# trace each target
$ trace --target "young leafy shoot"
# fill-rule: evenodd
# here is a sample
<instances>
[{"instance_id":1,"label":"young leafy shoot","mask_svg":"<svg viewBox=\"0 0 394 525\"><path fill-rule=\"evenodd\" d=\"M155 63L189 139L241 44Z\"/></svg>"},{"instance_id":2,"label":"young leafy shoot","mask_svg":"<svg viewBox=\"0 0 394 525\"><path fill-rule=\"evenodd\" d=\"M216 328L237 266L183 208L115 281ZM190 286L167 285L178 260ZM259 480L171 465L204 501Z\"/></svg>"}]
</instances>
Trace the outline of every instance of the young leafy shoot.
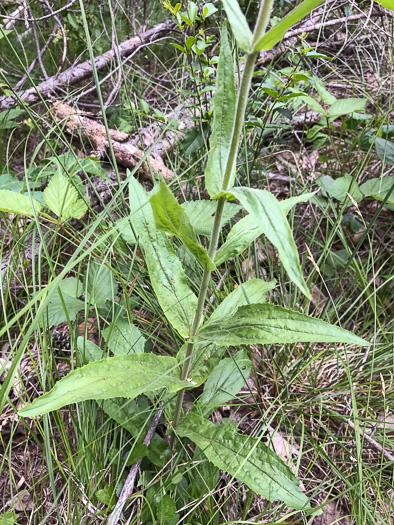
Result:
<instances>
[{"instance_id":1,"label":"young leafy shoot","mask_svg":"<svg viewBox=\"0 0 394 525\"><path fill-rule=\"evenodd\" d=\"M236 106L236 90L235 88L233 58L230 45L228 39L226 26L222 30L222 37L217 76L215 93L213 99L213 111L214 117L211 137L210 140L210 151L205 173L205 184L211 198L222 190L223 179L229 153L233 130ZM233 173L231 179L232 186L235 176L235 170L233 166Z\"/></svg>"},{"instance_id":2,"label":"young leafy shoot","mask_svg":"<svg viewBox=\"0 0 394 525\"><path fill-rule=\"evenodd\" d=\"M222 318L209 321L200 328L196 337L197 343L209 343L214 342L219 345L232 346L252 344L262 344L312 342L326 342L349 343L367 347L370 344L349 331L304 314L271 304L253 304L242 306L233 314Z\"/></svg>"},{"instance_id":3,"label":"young leafy shoot","mask_svg":"<svg viewBox=\"0 0 394 525\"><path fill-rule=\"evenodd\" d=\"M195 232L183 207L179 204L177 200L165 183L161 182L158 191L151 196L150 201L152 208L154 218L158 229L175 235L182 240L185 245L189 250L204 267L212 272L216 267L208 255L206 249L200 245Z\"/></svg>"},{"instance_id":4,"label":"young leafy shoot","mask_svg":"<svg viewBox=\"0 0 394 525\"><path fill-rule=\"evenodd\" d=\"M143 393L156 391L164 388L171 392L175 392L184 387L184 383L179 378L179 366L177 360L172 357L163 357L152 354L133 354L119 356L92 362L85 366L74 370L61 380L48 392L20 410L18 414L26 418L44 414L70 404L91 399L102 400L119 397L134 398Z\"/></svg>"}]
</instances>

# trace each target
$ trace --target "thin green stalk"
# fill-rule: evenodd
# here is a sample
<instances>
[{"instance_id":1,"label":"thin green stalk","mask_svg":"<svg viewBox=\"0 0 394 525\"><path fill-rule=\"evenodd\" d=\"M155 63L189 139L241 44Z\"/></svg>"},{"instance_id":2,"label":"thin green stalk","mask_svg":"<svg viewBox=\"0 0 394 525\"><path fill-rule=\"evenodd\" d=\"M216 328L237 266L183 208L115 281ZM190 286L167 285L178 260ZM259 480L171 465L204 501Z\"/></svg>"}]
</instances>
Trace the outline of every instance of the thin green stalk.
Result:
<instances>
[{"instance_id":1,"label":"thin green stalk","mask_svg":"<svg viewBox=\"0 0 394 525\"><path fill-rule=\"evenodd\" d=\"M255 62L258 53L253 51L246 55L245 65L239 89L235 119L230 146L229 153L223 178L222 189L227 190L229 185L238 149L239 140L241 135L248 98L249 91L253 74ZM191 331L189 337L194 338L201 323L209 283L211 274L211 271L204 269L195 315ZM214 260L220 233L223 213L226 197L220 197L218 201L208 252L209 257ZM264 0L261 6L252 40L251 50L256 43L265 32L272 6L273 0ZM187 346L185 360L183 364L181 375L181 379L185 381L188 377L191 357L194 349L194 341L188 341ZM178 392L173 422L173 430L178 426L182 409L185 389ZM174 442L174 434L172 440L172 445Z\"/></svg>"}]
</instances>

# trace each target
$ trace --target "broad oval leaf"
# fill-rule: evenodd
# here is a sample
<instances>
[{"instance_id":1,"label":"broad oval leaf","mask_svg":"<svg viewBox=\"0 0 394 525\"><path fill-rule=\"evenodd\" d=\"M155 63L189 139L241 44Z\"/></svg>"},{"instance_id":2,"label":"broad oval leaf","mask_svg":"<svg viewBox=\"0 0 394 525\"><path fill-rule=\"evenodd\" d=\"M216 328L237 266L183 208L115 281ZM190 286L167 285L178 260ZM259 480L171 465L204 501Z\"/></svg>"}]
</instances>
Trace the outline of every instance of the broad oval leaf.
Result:
<instances>
[{"instance_id":1,"label":"broad oval leaf","mask_svg":"<svg viewBox=\"0 0 394 525\"><path fill-rule=\"evenodd\" d=\"M249 27L245 16L241 10L237 0L223 0L223 5L227 15L232 31L239 46L243 51L249 51L252 40L252 33Z\"/></svg>"},{"instance_id":2,"label":"broad oval leaf","mask_svg":"<svg viewBox=\"0 0 394 525\"><path fill-rule=\"evenodd\" d=\"M256 52L263 50L269 50L284 37L288 29L307 15L315 8L324 2L324 0L305 0L293 10L283 19L280 22L267 32L259 39L254 47L253 51Z\"/></svg>"},{"instance_id":3,"label":"broad oval leaf","mask_svg":"<svg viewBox=\"0 0 394 525\"><path fill-rule=\"evenodd\" d=\"M43 207L39 201L33 198L30 199L27 195L23 195L14 191L9 190L5 189L0 189L0 211L9 213L20 214L30 216L34 215L34 211L39 212Z\"/></svg>"},{"instance_id":4,"label":"broad oval leaf","mask_svg":"<svg viewBox=\"0 0 394 525\"><path fill-rule=\"evenodd\" d=\"M286 216L292 208L297 204L306 202L312 198L317 192L316 191L314 192L306 193L296 196L291 197L287 199L280 201L280 206L283 212L284 212Z\"/></svg>"},{"instance_id":5,"label":"broad oval leaf","mask_svg":"<svg viewBox=\"0 0 394 525\"><path fill-rule=\"evenodd\" d=\"M391 165L394 165L394 145L391 141L378 137L375 140L375 148L379 159Z\"/></svg>"},{"instance_id":6,"label":"broad oval leaf","mask_svg":"<svg viewBox=\"0 0 394 525\"><path fill-rule=\"evenodd\" d=\"M152 208L154 218L157 228L165 232L171 233L180 238L189 250L206 269L213 271L216 267L208 255L206 250L199 242L185 210L180 204L164 182L161 182L158 191L151 196L150 201Z\"/></svg>"},{"instance_id":7,"label":"broad oval leaf","mask_svg":"<svg viewBox=\"0 0 394 525\"><path fill-rule=\"evenodd\" d=\"M90 303L97 306L103 306L107 300L112 301L117 291L117 287L113 273L109 268L102 263L96 260L92 260L88 267L85 279L85 287L88 297Z\"/></svg>"},{"instance_id":8,"label":"broad oval leaf","mask_svg":"<svg viewBox=\"0 0 394 525\"><path fill-rule=\"evenodd\" d=\"M82 285L78 279L74 277L70 277L62 280L59 285L57 291L55 291L47 305L47 310L41 314L41 318L39 320L40 324L46 327L50 327L61 323L75 320L79 312L85 309L85 303L79 299L77 297L83 293L83 289Z\"/></svg>"},{"instance_id":9,"label":"broad oval leaf","mask_svg":"<svg viewBox=\"0 0 394 525\"><path fill-rule=\"evenodd\" d=\"M20 410L19 415L26 417L31 417L47 413L69 404L91 399L100 400L121 397L133 398L145 392L151 392L165 388L172 392L182 389L186 385L179 378L179 365L174 357L163 357L152 354L134 354L114 357L92 362L71 372L57 383L50 392L45 394Z\"/></svg>"},{"instance_id":10,"label":"broad oval leaf","mask_svg":"<svg viewBox=\"0 0 394 525\"><path fill-rule=\"evenodd\" d=\"M347 204L348 206L352 204L348 196L349 193L357 203L362 200L362 195L358 186L356 179L349 174L347 174L334 180L330 175L325 175L319 178L317 182L324 196L329 196Z\"/></svg>"},{"instance_id":11,"label":"broad oval leaf","mask_svg":"<svg viewBox=\"0 0 394 525\"><path fill-rule=\"evenodd\" d=\"M118 318L107 328L102 332L105 340L114 355L127 355L131 354L144 353L144 349L146 340L142 335L140 331L136 326L132 324L126 319L122 318Z\"/></svg>"},{"instance_id":12,"label":"broad oval leaf","mask_svg":"<svg viewBox=\"0 0 394 525\"><path fill-rule=\"evenodd\" d=\"M131 176L129 185L130 191L130 202L133 210L130 216L131 222L136 232L141 238L151 282L157 298L163 310L164 314L175 329L184 337L188 336L197 305L197 298L188 285L187 277L181 264L165 233L157 229L154 221L152 209L145 191L135 178Z\"/></svg>"},{"instance_id":13,"label":"broad oval leaf","mask_svg":"<svg viewBox=\"0 0 394 525\"><path fill-rule=\"evenodd\" d=\"M233 57L227 35L227 29L224 27L222 31L222 37L217 76L215 93L213 99L213 111L214 115L212 132L210 140L210 151L205 173L205 182L208 193L212 197L221 191L223 179L228 158L234 123L236 107L236 93L234 75ZM235 175L235 169L230 182L231 188Z\"/></svg>"},{"instance_id":14,"label":"broad oval leaf","mask_svg":"<svg viewBox=\"0 0 394 525\"><path fill-rule=\"evenodd\" d=\"M276 282L275 280L268 282L264 281L261 279L252 279L240 285L224 299L211 315L209 322L231 315L241 306L249 304L261 303L265 303L265 297L267 292L275 287Z\"/></svg>"},{"instance_id":15,"label":"broad oval leaf","mask_svg":"<svg viewBox=\"0 0 394 525\"><path fill-rule=\"evenodd\" d=\"M40 319L40 323L42 326L49 327L65 322L72 321L76 319L79 312L85 309L85 303L82 301L65 293L62 293L63 302L58 294L56 292L47 305L47 312L43 313Z\"/></svg>"},{"instance_id":16,"label":"broad oval leaf","mask_svg":"<svg viewBox=\"0 0 394 525\"><path fill-rule=\"evenodd\" d=\"M0 175L0 190L4 189L19 193L24 187L24 182L20 181L15 177L13 175L9 174L5 173L7 174Z\"/></svg>"},{"instance_id":17,"label":"broad oval leaf","mask_svg":"<svg viewBox=\"0 0 394 525\"><path fill-rule=\"evenodd\" d=\"M247 485L252 490L270 501L281 500L289 507L300 510L309 510L309 499L300 491L299 482L286 464L270 449L258 439L237 433L236 429L232 424L220 425L215 425L208 420L191 412L180 424L177 428L177 433L181 436L190 439L200 447L208 459L216 466Z\"/></svg>"},{"instance_id":18,"label":"broad oval leaf","mask_svg":"<svg viewBox=\"0 0 394 525\"><path fill-rule=\"evenodd\" d=\"M346 330L307 315L267 303L241 306L234 314L221 319L210 321L200 328L195 339L199 343L217 342L216 344L229 346L247 344L295 343L300 342L334 342L351 343L363 346L370 345L366 341Z\"/></svg>"},{"instance_id":19,"label":"broad oval leaf","mask_svg":"<svg viewBox=\"0 0 394 525\"><path fill-rule=\"evenodd\" d=\"M245 351L241 350L232 358L225 358L216 366L210 375L204 387L203 394L199 397L199 402L203 415L207 417L218 407L230 400L235 398L239 392L249 376L252 364Z\"/></svg>"},{"instance_id":20,"label":"broad oval leaf","mask_svg":"<svg viewBox=\"0 0 394 525\"><path fill-rule=\"evenodd\" d=\"M328 115L331 117L336 116L348 115L356 111L360 111L364 110L368 99L358 98L348 98L346 99L336 99L330 107Z\"/></svg>"},{"instance_id":21,"label":"broad oval leaf","mask_svg":"<svg viewBox=\"0 0 394 525\"><path fill-rule=\"evenodd\" d=\"M393 175L380 178L372 179L366 182L360 187L360 191L367 197L373 197L378 200L381 201L388 196L387 204L394 204L394 175Z\"/></svg>"},{"instance_id":22,"label":"broad oval leaf","mask_svg":"<svg viewBox=\"0 0 394 525\"><path fill-rule=\"evenodd\" d=\"M280 259L289 276L306 297L310 298L311 296L304 280L299 261L297 248L293 239L292 232L285 215L276 197L267 191L241 187L231 189L231 194L238 199L247 211L254 216L256 224L262 227L264 233L276 248Z\"/></svg>"},{"instance_id":23,"label":"broad oval leaf","mask_svg":"<svg viewBox=\"0 0 394 525\"><path fill-rule=\"evenodd\" d=\"M82 199L78 199L79 195L77 191L66 177L57 172L52 178L44 192L44 199L46 204L52 212L53 212L63 221L71 217L80 219L87 209L87 205Z\"/></svg>"}]
</instances>

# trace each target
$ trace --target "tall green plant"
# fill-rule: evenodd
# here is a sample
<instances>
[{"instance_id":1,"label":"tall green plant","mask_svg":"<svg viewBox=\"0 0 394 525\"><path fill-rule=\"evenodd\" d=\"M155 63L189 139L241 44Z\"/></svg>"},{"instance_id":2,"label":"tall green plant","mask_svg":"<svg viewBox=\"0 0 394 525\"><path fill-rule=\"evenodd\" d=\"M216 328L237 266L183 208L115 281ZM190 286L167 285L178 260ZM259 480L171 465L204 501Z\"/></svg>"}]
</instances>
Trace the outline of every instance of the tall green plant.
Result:
<instances>
[{"instance_id":1,"label":"tall green plant","mask_svg":"<svg viewBox=\"0 0 394 525\"><path fill-rule=\"evenodd\" d=\"M301 492L297 478L277 455L258 439L240 434L232 424L215 425L208 420L209 409L200 414L193 411L182 418L184 391L202 385L210 376L202 399L224 401L223 395L216 397L215 386L224 378L230 378L237 389L240 383L231 376L235 373L221 359L226 348L238 345L305 342L345 342L364 346L368 344L352 333L309 316L264 302L265 294L274 284L256 280L243 284L226 298L205 322L204 317L205 303L212 272L216 266L246 248L243 237L250 242L263 232L276 248L285 270L304 295L310 299L310 293L303 277L296 248L286 214L299 199L280 202L267 190L234 187L236 157L255 61L259 50L271 47L280 40L287 29L323 0L306 0L269 32L265 33L273 0L263 0L253 34L235 0L224 0L224 5L235 39L246 54L241 82L236 93L232 54L225 25L223 29L217 77L216 91L213 102L214 116L210 153L206 170L206 188L217 207L207 250L202 246L196 232L196 216L191 213L192 207L182 207L163 181L148 196L139 182L130 175L129 190L132 209L129 219L143 251L155 295L169 322L185 343L175 358L140 352L130 355L115 352L115 357L100 360L101 350L89 342L91 360L89 364L72 372L52 389L19 412L23 417L43 414L68 404L88 399L105 400L124 397L131 399L144 393L152 400L157 392L178 393L171 426L175 437L193 440L213 464L245 483L253 490L271 501L279 499L289 507L313 513L307 497ZM198 297L192 291L184 269L167 235L177 236L184 246L203 268ZM240 227L238 223L228 235L228 248L217 251L224 211L232 207L235 214L239 208L226 202L236 199L249 214ZM242 380L242 369L248 370L247 357L243 353L237 369ZM205 209L207 218L211 216L212 202L204 202L199 213ZM104 410L111 414L111 405L106 404ZM78 343L82 348L86 345L81 337Z\"/></svg>"}]
</instances>

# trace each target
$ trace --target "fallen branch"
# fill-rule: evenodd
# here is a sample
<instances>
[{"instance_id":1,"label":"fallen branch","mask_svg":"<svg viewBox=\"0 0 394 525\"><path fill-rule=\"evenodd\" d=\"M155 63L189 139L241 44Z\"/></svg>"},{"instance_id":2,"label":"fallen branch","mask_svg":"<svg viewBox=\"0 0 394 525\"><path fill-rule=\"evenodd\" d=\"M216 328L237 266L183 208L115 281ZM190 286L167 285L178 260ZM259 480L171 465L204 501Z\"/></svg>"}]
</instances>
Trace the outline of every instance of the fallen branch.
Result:
<instances>
[{"instance_id":1,"label":"fallen branch","mask_svg":"<svg viewBox=\"0 0 394 525\"><path fill-rule=\"evenodd\" d=\"M53 105L51 112L57 122L63 126L68 133L79 138L82 142L87 143L94 148L97 154L98 158L102 158L106 155L110 155L109 145L105 126L66 104L61 103ZM156 158L146 155L131 142L128 134L115 130L110 129L109 132L112 146L117 163L129 169L135 169L140 163L139 170L140 174L146 179L151 180L151 171L161 174L164 179L172 179L177 176L165 166L161 158ZM144 162L140 164L143 158Z\"/></svg>"},{"instance_id":2,"label":"fallen branch","mask_svg":"<svg viewBox=\"0 0 394 525\"><path fill-rule=\"evenodd\" d=\"M26 104L32 104L48 97L59 89L73 85L81 81L91 77L93 73L92 62L88 60L80 64L71 67L62 73L56 75L43 82L24 91L11 96L6 96L0 97L0 110L5 110L10 108L20 101L22 101ZM132 38L123 42L119 46L119 52L118 56L123 59L127 57L139 47L144 46L162 37L171 31L175 29L175 25L172 21L168 20L158 24L151 29ZM102 55L95 58L95 66L98 71L107 66L117 55L117 50L113 48Z\"/></svg>"}]
</instances>

